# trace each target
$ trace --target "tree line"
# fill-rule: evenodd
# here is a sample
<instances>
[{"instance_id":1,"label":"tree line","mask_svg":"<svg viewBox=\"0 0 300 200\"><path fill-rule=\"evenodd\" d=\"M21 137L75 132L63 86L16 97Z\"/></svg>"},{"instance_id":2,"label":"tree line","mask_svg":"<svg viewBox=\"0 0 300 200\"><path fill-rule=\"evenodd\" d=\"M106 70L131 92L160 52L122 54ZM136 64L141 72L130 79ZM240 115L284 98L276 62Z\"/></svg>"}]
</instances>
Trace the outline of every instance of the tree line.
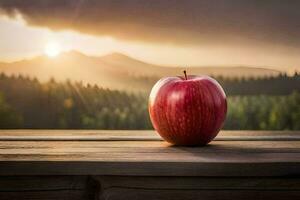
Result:
<instances>
[{"instance_id":1,"label":"tree line","mask_svg":"<svg viewBox=\"0 0 300 200\"><path fill-rule=\"evenodd\" d=\"M0 128L27 128L70 129L153 129L149 119L147 107L148 95L143 93L129 93L124 91L112 90L94 85L84 85L79 82L57 82L53 79L46 83L41 83L36 79L20 76L8 76L4 74L0 74ZM228 113L224 129L285 130L300 130L300 104L299 75L296 74L292 77L281 75L279 77L260 79L242 80L223 80L219 79L222 85L236 85L236 89L230 88L235 95L229 95L228 100ZM248 81L257 86L256 90L252 89L238 89L238 85L243 85L247 88ZM259 89L259 85L264 84L273 85L268 92L264 93ZM289 88L289 92L281 88ZM225 87L225 91L228 93L229 89ZM293 85L285 85L290 83L293 82Z\"/></svg>"},{"instance_id":2,"label":"tree line","mask_svg":"<svg viewBox=\"0 0 300 200\"><path fill-rule=\"evenodd\" d=\"M295 91L300 91L300 74L296 72L293 76L289 76L283 73L277 76L261 77L242 77L230 78L219 76L214 77L222 86L228 96L237 95L287 95L292 93ZM131 77L135 82L141 84L145 89L145 93L149 93L152 87L159 78L157 77L140 76L136 77Z\"/></svg>"}]
</instances>

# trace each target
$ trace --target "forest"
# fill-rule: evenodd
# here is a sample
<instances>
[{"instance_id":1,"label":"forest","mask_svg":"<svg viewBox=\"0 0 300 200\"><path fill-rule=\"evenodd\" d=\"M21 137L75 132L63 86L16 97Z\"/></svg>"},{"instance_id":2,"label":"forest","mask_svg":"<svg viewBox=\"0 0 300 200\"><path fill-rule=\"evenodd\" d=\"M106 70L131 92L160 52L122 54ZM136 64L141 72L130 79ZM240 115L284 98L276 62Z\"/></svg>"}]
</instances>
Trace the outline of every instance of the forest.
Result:
<instances>
[{"instance_id":1,"label":"forest","mask_svg":"<svg viewBox=\"0 0 300 200\"><path fill-rule=\"evenodd\" d=\"M143 92L137 93L107 89L96 85L84 85L80 82L58 82L52 79L45 83L39 82L36 78L32 78L21 76L8 76L3 73L0 76L0 129L18 128L45 129L152 129L147 110L148 94ZM216 77L223 87L228 97L228 111L224 129L245 130L300 130L300 75L296 73L292 76L282 75L275 77L240 79L228 79L220 77Z\"/></svg>"}]
</instances>

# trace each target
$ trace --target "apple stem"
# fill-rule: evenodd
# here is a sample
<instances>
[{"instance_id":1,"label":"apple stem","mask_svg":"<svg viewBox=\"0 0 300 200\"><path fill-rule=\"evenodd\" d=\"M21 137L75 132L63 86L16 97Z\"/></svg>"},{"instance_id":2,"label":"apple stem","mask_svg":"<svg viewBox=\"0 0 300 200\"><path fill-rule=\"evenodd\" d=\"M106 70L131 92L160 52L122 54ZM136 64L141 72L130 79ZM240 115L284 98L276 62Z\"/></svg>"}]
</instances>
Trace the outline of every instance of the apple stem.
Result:
<instances>
[{"instance_id":1,"label":"apple stem","mask_svg":"<svg viewBox=\"0 0 300 200\"><path fill-rule=\"evenodd\" d=\"M187 80L187 76L186 71L185 69L183 72L185 76L186 81Z\"/></svg>"}]
</instances>

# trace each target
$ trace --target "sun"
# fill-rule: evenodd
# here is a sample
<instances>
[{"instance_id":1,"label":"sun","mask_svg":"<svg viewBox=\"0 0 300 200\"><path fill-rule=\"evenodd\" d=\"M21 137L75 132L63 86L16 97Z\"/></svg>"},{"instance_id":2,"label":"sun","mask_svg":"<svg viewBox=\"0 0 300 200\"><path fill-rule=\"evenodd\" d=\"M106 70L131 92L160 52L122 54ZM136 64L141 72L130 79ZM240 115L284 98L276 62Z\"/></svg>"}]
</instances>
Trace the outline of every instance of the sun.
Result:
<instances>
[{"instance_id":1,"label":"sun","mask_svg":"<svg viewBox=\"0 0 300 200\"><path fill-rule=\"evenodd\" d=\"M61 53L61 47L59 43L55 42L48 42L45 47L44 52L48 57L55 57Z\"/></svg>"}]
</instances>

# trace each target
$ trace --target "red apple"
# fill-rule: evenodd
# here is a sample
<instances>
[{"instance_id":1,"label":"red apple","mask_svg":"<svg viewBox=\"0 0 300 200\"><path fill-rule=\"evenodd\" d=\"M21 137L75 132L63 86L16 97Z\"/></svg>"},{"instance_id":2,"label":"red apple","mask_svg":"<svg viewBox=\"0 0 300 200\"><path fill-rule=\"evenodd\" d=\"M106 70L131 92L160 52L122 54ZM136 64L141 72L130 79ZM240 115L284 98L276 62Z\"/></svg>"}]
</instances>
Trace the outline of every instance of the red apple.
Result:
<instances>
[{"instance_id":1,"label":"red apple","mask_svg":"<svg viewBox=\"0 0 300 200\"><path fill-rule=\"evenodd\" d=\"M212 78L207 76L197 76L191 75L187 76L184 70L185 76L183 77L169 77L163 78L156 83L152 89L149 99L149 111L152 124L161 137L170 143L177 145L205 145L214 139L220 130L225 120L227 109L227 105L226 96L222 88L218 82Z\"/></svg>"}]
</instances>

